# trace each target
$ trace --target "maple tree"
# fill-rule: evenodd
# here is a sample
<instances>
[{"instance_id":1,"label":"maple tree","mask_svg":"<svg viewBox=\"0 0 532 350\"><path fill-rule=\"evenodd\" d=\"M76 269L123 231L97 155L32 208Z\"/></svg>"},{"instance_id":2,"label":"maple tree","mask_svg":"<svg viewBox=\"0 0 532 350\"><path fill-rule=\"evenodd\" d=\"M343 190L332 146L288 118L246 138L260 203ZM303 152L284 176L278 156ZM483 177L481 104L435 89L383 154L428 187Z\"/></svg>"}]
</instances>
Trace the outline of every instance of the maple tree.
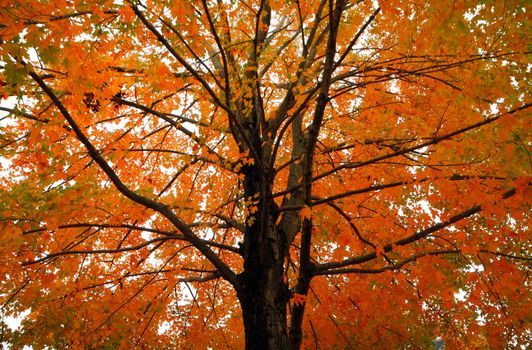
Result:
<instances>
[{"instance_id":1,"label":"maple tree","mask_svg":"<svg viewBox=\"0 0 532 350\"><path fill-rule=\"evenodd\" d=\"M437 338L450 348L530 346L530 180L529 57L527 36L530 7L528 1L406 0L374 1L324 0L292 1L171 1L61 1L2 0L0 8L1 61L0 196L2 340L15 349L29 344L36 348L239 348L256 349L342 348L429 348ZM6 324L8 317L21 317L22 327L13 330Z\"/></svg>"}]
</instances>

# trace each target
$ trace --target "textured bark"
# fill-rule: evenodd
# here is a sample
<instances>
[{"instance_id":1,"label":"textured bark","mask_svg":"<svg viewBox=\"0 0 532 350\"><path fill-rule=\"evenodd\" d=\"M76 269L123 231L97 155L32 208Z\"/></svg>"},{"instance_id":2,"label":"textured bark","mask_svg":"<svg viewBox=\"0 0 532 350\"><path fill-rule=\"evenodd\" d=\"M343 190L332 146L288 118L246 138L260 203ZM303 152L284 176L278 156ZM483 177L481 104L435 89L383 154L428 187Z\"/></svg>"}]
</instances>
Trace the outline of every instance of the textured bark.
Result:
<instances>
[{"instance_id":1,"label":"textured bark","mask_svg":"<svg viewBox=\"0 0 532 350\"><path fill-rule=\"evenodd\" d=\"M242 251L244 258L244 272L238 276L238 297L241 304L246 336L246 349L288 349L287 320L287 306L290 295L288 287L283 281L284 269L284 259L286 248L286 238L282 231L276 229L275 221L278 215L278 209L271 195L271 187L269 178L259 176L258 171L255 167L251 166L245 169L245 178L244 185L247 198L257 198L257 211L254 216L249 217L246 226L245 238Z\"/></svg>"},{"instance_id":2,"label":"textured bark","mask_svg":"<svg viewBox=\"0 0 532 350\"><path fill-rule=\"evenodd\" d=\"M289 294L288 289L284 283L269 278L265 276L259 277L244 273L239 276L243 284L242 291L238 294L242 309L245 331L245 342L247 350L262 349L281 350L288 349L288 341L286 311ZM270 274L265 271L266 275Z\"/></svg>"}]
</instances>

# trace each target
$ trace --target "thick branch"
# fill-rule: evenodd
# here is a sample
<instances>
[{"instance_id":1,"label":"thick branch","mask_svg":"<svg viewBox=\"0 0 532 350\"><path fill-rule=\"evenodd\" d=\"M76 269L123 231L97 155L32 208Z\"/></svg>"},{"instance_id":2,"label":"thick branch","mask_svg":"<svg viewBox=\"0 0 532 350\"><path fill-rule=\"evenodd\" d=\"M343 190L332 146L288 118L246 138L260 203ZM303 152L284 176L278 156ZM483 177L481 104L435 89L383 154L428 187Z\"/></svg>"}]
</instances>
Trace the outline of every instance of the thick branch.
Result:
<instances>
[{"instance_id":1,"label":"thick branch","mask_svg":"<svg viewBox=\"0 0 532 350\"><path fill-rule=\"evenodd\" d=\"M348 274L352 273L363 274L376 274L381 273L387 271L399 270L405 265L409 263L414 262L419 259L425 256L431 256L451 254L459 254L461 250L445 250L441 251L432 251L416 254L409 258L403 260L394 264L383 266L385 267L374 269L348 268L343 268L331 269L326 271L318 272L314 274L315 276L320 275L329 275Z\"/></svg>"},{"instance_id":2,"label":"thick branch","mask_svg":"<svg viewBox=\"0 0 532 350\"><path fill-rule=\"evenodd\" d=\"M393 246L404 246L427 237L431 234L454 224L475 214L479 213L482 209L482 205L476 205L460 213L453 216L447 220L420 231L402 239L395 241L394 243L385 245L382 249L383 253L387 253L393 250ZM342 261L325 263L318 265L315 270L315 274L327 274L324 272L344 267L364 263L375 259L378 256L376 251L371 253L364 255L346 259ZM514 195L516 191L514 187L503 194L502 199L508 198Z\"/></svg>"},{"instance_id":3,"label":"thick branch","mask_svg":"<svg viewBox=\"0 0 532 350\"><path fill-rule=\"evenodd\" d=\"M313 159L315 149L323 119L326 106L329 101L328 97L336 50L336 39L344 7L344 0L337 0L334 5L331 0L329 2L329 35L327 43L325 60L320 88L312 123L305 137L305 145L303 157L303 201L305 205L311 205L312 177ZM310 282L313 272L311 261L312 219L307 217L303 219L301 241L299 265L300 267L298 281L295 288L295 293L303 295L307 295L310 286ZM301 344L302 323L305 310L305 303L301 304L294 304L292 308L292 318L289 332L291 348L298 350Z\"/></svg>"},{"instance_id":4,"label":"thick branch","mask_svg":"<svg viewBox=\"0 0 532 350\"><path fill-rule=\"evenodd\" d=\"M419 184L430 181L435 181L441 179L453 181L457 181L475 179L504 180L508 180L509 178L492 176L483 176L461 175L456 174L449 177L440 177L432 178L428 177L420 179L415 179L411 181L398 181L385 184L374 185L359 189L344 192L323 198L313 197L313 200L310 206L314 206L331 203L336 200L348 197L355 195L378 191L390 188L407 185L415 184ZM301 205L292 205L290 206L283 206L278 209L282 212L299 210L304 207ZM289 192L284 191L275 194L274 197L285 195Z\"/></svg>"},{"instance_id":5,"label":"thick branch","mask_svg":"<svg viewBox=\"0 0 532 350\"><path fill-rule=\"evenodd\" d=\"M77 137L87 150L90 156L100 167L119 191L129 199L148 208L152 209L160 213L164 216L180 231L187 237L190 241L220 272L222 277L236 287L237 283L236 274L204 243L195 234L167 205L150 199L139 194L131 190L123 183L115 172L105 160L100 153L88 139L72 117L66 108L51 89L45 83L34 71L30 70L29 74L49 97L69 124Z\"/></svg>"},{"instance_id":6,"label":"thick branch","mask_svg":"<svg viewBox=\"0 0 532 350\"><path fill-rule=\"evenodd\" d=\"M419 149L432 145L451 138L455 136L491 123L506 115L513 114L520 111L525 110L531 107L532 103L528 103L524 105L493 117L487 118L483 121L476 123L447 134L439 136L415 146L410 147L365 161L361 162L343 164L328 171L318 175L313 178L313 182L343 169L353 169L372 164L391 158L412 152Z\"/></svg>"}]
</instances>

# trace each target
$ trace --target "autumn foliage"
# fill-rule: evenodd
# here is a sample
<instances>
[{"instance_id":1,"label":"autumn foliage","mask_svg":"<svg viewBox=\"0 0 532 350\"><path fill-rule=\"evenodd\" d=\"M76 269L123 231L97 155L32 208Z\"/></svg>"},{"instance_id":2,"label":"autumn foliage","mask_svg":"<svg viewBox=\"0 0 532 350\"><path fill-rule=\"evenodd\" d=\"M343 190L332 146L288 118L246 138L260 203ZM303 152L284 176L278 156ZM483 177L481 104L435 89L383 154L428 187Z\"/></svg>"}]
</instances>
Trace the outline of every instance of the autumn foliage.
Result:
<instances>
[{"instance_id":1,"label":"autumn foliage","mask_svg":"<svg viewBox=\"0 0 532 350\"><path fill-rule=\"evenodd\" d=\"M530 283L531 120L530 115L530 2L523 0L364 0L257 0L71 1L0 0L0 337L10 348L97 349L427 349L442 341L447 349L525 348L532 346Z\"/></svg>"}]
</instances>

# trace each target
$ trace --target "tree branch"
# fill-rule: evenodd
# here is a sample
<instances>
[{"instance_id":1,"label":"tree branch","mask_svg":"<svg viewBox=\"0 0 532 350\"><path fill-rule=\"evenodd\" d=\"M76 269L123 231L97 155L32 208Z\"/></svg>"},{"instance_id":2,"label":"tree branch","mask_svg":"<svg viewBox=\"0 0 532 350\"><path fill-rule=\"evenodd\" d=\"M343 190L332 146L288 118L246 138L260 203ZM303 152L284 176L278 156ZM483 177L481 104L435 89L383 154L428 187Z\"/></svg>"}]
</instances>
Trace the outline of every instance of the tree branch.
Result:
<instances>
[{"instance_id":1,"label":"tree branch","mask_svg":"<svg viewBox=\"0 0 532 350\"><path fill-rule=\"evenodd\" d=\"M190 228L166 205L143 196L131 190L123 183L115 172L101 155L79 127L66 108L55 94L39 76L30 68L29 74L32 78L48 96L56 106L67 121L77 137L87 150L90 156L100 167L119 191L126 197L135 202L160 213L164 216L180 231L187 237L190 241L220 272L222 277L236 287L238 286L236 275L206 244L202 242Z\"/></svg>"},{"instance_id":2,"label":"tree branch","mask_svg":"<svg viewBox=\"0 0 532 350\"><path fill-rule=\"evenodd\" d=\"M403 260L394 264L383 266L385 267L374 269L348 268L341 268L331 269L324 271L316 272L314 276L324 275L331 276L329 275L348 274L352 273L363 274L376 274L388 271L398 270L408 263L414 262L419 259L425 256L432 256L448 254L459 254L461 250L445 250L441 251L433 251L416 254L409 258Z\"/></svg>"},{"instance_id":3,"label":"tree branch","mask_svg":"<svg viewBox=\"0 0 532 350\"><path fill-rule=\"evenodd\" d=\"M481 211L483 207L480 205L476 205L460 213L453 216L447 220L420 231L402 239L398 240L391 244L387 244L382 248L382 252L385 253L392 251L394 246L404 246L424 238L435 232L452 225ZM314 274L324 274L324 272L348 266L361 264L375 259L378 256L376 251L371 253L364 255L346 259L341 261L319 264L316 268ZM516 192L515 187L502 194L502 199L506 199L514 195Z\"/></svg>"},{"instance_id":4,"label":"tree branch","mask_svg":"<svg viewBox=\"0 0 532 350\"><path fill-rule=\"evenodd\" d=\"M527 103L521 106L493 117L488 118L481 122L475 123L447 134L433 138L430 140L408 148L403 149L368 160L360 162L354 162L343 164L323 173L317 175L312 178L312 181L316 181L323 178L345 169L354 169L358 168L402 155L428 146L436 144L444 140L448 140L455 136L498 120L504 116L513 114L527 109L531 107L532 103ZM302 186L295 186L278 193L273 196L281 196L293 191Z\"/></svg>"},{"instance_id":5,"label":"tree branch","mask_svg":"<svg viewBox=\"0 0 532 350\"><path fill-rule=\"evenodd\" d=\"M221 108L225 110L228 114L233 115L233 113L229 107L219 99L217 94L212 90L212 88L204 78L181 56L177 52L164 36L157 30L154 26L144 15L136 5L132 4L130 6L137 16L141 21L156 37L177 61L199 81L216 104Z\"/></svg>"}]
</instances>

